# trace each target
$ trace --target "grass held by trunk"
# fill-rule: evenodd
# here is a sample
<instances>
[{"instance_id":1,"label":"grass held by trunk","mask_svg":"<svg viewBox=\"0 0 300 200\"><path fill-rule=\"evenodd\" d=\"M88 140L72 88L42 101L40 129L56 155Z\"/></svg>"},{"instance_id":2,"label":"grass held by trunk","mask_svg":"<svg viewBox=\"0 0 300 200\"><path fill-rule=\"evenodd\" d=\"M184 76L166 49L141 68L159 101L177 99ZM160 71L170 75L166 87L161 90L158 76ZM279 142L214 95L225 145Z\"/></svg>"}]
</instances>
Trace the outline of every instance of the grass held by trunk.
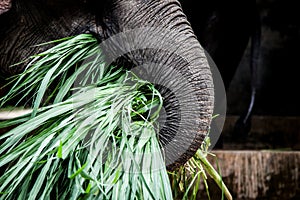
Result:
<instances>
[{"instance_id":1,"label":"grass held by trunk","mask_svg":"<svg viewBox=\"0 0 300 200\"><path fill-rule=\"evenodd\" d=\"M152 84L139 79L130 72L112 67L106 68L96 41L91 35L81 35L62 42L48 51L34 57L32 61L24 72L17 77L11 91L1 99L2 103L12 98L19 93L34 93L32 113L18 118L0 123L0 127L18 125L14 129L1 136L0 165L5 171L1 174L0 183L1 199L47 199L51 198L65 199L172 199L171 187L165 184L168 178L156 133L155 121L162 106L162 97ZM52 94L45 99L47 88L53 84L57 86ZM83 86L73 87L78 78ZM83 61L91 57L90 62L78 65ZM70 74L73 66L77 67L75 71ZM47 106L47 102L53 102L53 104ZM81 76L83 72L89 74Z\"/></svg>"},{"instance_id":2,"label":"grass held by trunk","mask_svg":"<svg viewBox=\"0 0 300 200\"><path fill-rule=\"evenodd\" d=\"M9 100L21 94L20 103L25 96L31 95L32 113L10 120L0 122L0 128L15 126L12 130L0 136L0 188L0 199L151 199L173 199L171 186L177 189L174 184L170 184L164 161L162 149L158 139L159 126L157 120L163 104L163 99L160 94L151 83L140 79L131 72L120 67L106 66L96 39L92 35L82 34L77 36L49 42L58 44L47 51L29 58L30 62L23 73L13 78L11 82L12 88L6 96L0 98L1 107ZM184 189L185 193L184 198L189 200L190 190L193 198L199 185L193 183L200 178L198 171L196 176L192 176L191 183ZM203 169L200 160L204 160L204 169L210 169L209 164L205 163L205 158L198 153L191 162ZM188 167L173 173L179 174Z\"/></svg>"}]
</instances>

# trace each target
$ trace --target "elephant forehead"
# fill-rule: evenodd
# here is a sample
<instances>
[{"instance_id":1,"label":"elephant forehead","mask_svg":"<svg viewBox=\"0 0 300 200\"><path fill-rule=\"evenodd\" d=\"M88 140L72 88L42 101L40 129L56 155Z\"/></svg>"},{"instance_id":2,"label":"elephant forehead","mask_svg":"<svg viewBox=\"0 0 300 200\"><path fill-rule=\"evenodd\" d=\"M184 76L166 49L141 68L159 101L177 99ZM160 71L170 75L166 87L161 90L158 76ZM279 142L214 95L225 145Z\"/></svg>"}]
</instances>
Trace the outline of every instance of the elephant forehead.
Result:
<instances>
[{"instance_id":1,"label":"elephant forehead","mask_svg":"<svg viewBox=\"0 0 300 200\"><path fill-rule=\"evenodd\" d=\"M8 11L11 7L11 0L0 0L0 15Z\"/></svg>"}]
</instances>

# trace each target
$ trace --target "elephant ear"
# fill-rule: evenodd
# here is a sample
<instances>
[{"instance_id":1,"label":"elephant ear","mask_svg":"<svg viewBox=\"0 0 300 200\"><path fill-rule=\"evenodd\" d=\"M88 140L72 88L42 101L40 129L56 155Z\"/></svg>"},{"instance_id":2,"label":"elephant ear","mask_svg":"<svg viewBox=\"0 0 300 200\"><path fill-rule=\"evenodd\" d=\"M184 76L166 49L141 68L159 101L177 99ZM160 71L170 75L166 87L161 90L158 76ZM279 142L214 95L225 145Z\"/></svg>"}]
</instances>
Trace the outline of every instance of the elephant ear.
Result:
<instances>
[{"instance_id":1,"label":"elephant ear","mask_svg":"<svg viewBox=\"0 0 300 200\"><path fill-rule=\"evenodd\" d=\"M8 11L11 7L11 0L0 0L0 15Z\"/></svg>"}]
</instances>

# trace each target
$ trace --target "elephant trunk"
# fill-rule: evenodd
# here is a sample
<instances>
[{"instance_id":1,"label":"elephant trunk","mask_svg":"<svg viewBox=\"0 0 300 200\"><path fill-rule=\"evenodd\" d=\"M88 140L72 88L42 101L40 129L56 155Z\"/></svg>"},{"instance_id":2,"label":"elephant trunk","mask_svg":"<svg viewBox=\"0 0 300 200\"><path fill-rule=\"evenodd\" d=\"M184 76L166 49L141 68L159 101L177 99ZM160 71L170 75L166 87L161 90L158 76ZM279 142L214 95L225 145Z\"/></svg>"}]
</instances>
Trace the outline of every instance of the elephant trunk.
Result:
<instances>
[{"instance_id":1,"label":"elephant trunk","mask_svg":"<svg viewBox=\"0 0 300 200\"><path fill-rule=\"evenodd\" d=\"M185 163L196 151L200 146L209 130L213 110L214 100L214 94L212 77L208 63L204 52L182 10L180 4L177 0L114 0L110 4L101 21L102 32L100 34L107 41L105 53L112 58L122 56L128 62L137 67L134 71L157 85L164 98L164 106L166 114L164 122L160 124L161 128L159 137L163 144L166 157L167 167L171 170Z\"/></svg>"}]
</instances>

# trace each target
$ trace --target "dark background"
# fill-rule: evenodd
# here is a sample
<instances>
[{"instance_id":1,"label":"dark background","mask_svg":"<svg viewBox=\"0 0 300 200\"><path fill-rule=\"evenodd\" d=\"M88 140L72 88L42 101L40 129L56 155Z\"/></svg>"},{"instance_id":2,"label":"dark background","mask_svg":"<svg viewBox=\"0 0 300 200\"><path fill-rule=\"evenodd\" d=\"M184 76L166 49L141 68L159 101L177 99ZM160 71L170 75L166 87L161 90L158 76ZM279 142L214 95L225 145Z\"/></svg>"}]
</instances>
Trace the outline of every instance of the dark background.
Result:
<instances>
[{"instance_id":1,"label":"dark background","mask_svg":"<svg viewBox=\"0 0 300 200\"><path fill-rule=\"evenodd\" d=\"M300 70L300 52L299 48L300 42L300 17L299 6L296 5L298 1L284 0L258 0L257 5L259 12L262 25L262 31L260 57L258 69L257 94L257 98L254 109L254 114L261 115L290 116L299 116L300 112L300 108L299 104L300 100L299 90ZM249 49L247 49L231 83L228 93L228 114L236 115L242 112L245 108L249 100L250 84Z\"/></svg>"},{"instance_id":2,"label":"dark background","mask_svg":"<svg viewBox=\"0 0 300 200\"><path fill-rule=\"evenodd\" d=\"M261 43L256 85L257 89L256 98L253 110L253 116L251 120L251 128L247 136L244 140L236 142L233 132L235 124L238 118L247 108L250 101L251 87L250 54L250 42L238 67L227 91L227 100L228 104L227 111L227 118L223 132L223 148L236 149L275 149L300 150L300 108L299 81L300 53L299 49L300 41L300 17L299 6L296 5L298 1L287 0L258 0L256 5L258 10L261 23Z\"/></svg>"},{"instance_id":3,"label":"dark background","mask_svg":"<svg viewBox=\"0 0 300 200\"><path fill-rule=\"evenodd\" d=\"M227 91L227 114L225 123L219 143L216 148L227 149L277 149L300 150L300 108L299 81L300 53L299 49L300 41L300 16L299 7L296 0L233 0L223 1L217 0L201 1L198 7L195 7L193 0L186 0L181 2L184 10L200 42L214 59L223 77ZM251 39L247 40L253 30L256 15L258 19L261 32L259 51L256 86L256 97L251 118L247 127L236 129L236 123L241 116L247 112L251 96L251 84L252 80L250 67L251 53Z\"/></svg>"}]
</instances>

